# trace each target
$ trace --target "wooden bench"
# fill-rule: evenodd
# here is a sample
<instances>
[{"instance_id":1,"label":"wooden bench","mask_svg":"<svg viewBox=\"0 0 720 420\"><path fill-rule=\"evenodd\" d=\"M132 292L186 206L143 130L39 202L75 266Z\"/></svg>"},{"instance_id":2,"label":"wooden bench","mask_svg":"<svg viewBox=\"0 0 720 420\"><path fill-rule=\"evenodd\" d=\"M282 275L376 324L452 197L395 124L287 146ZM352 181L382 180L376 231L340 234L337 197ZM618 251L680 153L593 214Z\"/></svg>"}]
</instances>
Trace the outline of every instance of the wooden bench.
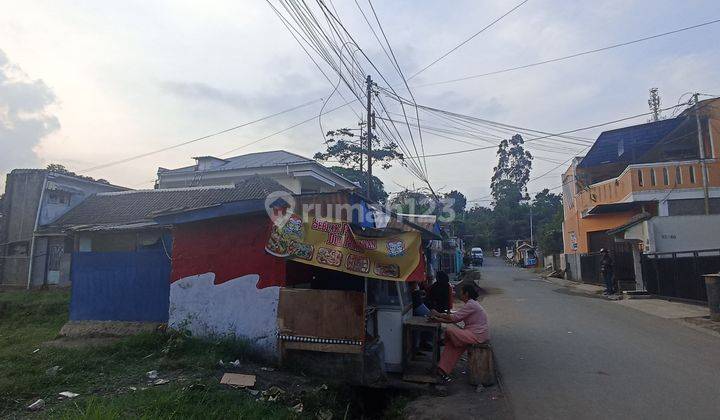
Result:
<instances>
[{"instance_id":1,"label":"wooden bench","mask_svg":"<svg viewBox=\"0 0 720 420\"><path fill-rule=\"evenodd\" d=\"M489 342L473 345L468 348L468 357L469 379L470 383L475 386L479 385L488 386L495 384L495 374L492 348Z\"/></svg>"}]
</instances>

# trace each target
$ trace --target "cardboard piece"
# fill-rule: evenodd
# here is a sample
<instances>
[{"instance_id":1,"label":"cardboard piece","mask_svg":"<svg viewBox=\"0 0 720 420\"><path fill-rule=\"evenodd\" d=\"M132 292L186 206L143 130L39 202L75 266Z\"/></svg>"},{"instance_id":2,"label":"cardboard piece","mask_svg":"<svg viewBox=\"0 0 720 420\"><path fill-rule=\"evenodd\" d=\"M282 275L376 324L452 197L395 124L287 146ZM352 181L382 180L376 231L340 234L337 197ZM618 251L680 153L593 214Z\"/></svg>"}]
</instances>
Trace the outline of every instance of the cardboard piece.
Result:
<instances>
[{"instance_id":1,"label":"cardboard piece","mask_svg":"<svg viewBox=\"0 0 720 420\"><path fill-rule=\"evenodd\" d=\"M219 382L222 384L229 385L243 388L248 387L254 387L256 380L256 376L254 375L239 374L229 373L225 373Z\"/></svg>"}]
</instances>

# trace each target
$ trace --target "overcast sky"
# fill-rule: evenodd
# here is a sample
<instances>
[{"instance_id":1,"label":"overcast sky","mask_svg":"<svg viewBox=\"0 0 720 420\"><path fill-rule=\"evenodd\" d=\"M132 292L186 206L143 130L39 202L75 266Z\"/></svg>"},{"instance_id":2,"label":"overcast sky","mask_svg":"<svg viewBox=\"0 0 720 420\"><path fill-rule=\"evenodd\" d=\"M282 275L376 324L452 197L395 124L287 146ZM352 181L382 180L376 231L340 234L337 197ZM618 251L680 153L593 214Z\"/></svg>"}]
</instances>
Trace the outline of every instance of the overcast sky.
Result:
<instances>
[{"instance_id":1,"label":"overcast sky","mask_svg":"<svg viewBox=\"0 0 720 420\"><path fill-rule=\"evenodd\" d=\"M124 1L120 2L0 0L0 139L0 171L58 163L76 171L205 135L313 100L329 97L332 87L302 51L264 1ZM719 94L720 23L639 44L533 68L455 83L413 89L418 103L493 120L550 132L559 132L647 111L648 88L659 87L664 106L674 105L682 94L691 91ZM565 1L532 0L412 81L417 85L521 65L681 28L720 17L720 2L715 0L682 2L663 0L601 0ZM514 6L520 0L429 1L425 0L377 1L373 3L404 71L410 75ZM192 164L191 156L220 154L318 114L322 101L303 108L229 133L124 164L86 174L133 188L151 187L158 166L170 168ZM437 190L458 189L472 200L487 195L494 154L492 150L426 159L431 182ZM310 157L323 147L318 121L314 121L240 150L236 153L283 149ZM398 82L353 1L335 1L339 16L392 83ZM391 191L421 183L400 167L376 172ZM358 119L347 106L322 118L324 128L354 126ZM429 154L473 147L425 134L425 151ZM543 158L564 162L573 152L554 143L550 151L533 151ZM560 170L529 185L530 192L559 185ZM536 160L532 175L540 175L556 165ZM341 104L343 100L334 94L326 109ZM577 134L594 139L601 129Z\"/></svg>"}]
</instances>

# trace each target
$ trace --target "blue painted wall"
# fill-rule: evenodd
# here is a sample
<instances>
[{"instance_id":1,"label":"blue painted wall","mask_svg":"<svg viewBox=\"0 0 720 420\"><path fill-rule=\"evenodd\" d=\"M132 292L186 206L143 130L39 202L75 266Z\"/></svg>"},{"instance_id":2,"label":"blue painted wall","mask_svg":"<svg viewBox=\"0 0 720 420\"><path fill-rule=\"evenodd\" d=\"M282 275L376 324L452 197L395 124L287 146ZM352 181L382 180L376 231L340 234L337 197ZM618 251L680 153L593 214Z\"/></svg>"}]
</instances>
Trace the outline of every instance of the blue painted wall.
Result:
<instances>
[{"instance_id":1,"label":"blue painted wall","mask_svg":"<svg viewBox=\"0 0 720 420\"><path fill-rule=\"evenodd\" d=\"M71 268L72 294L70 306L70 320L75 321L89 320L166 322L168 318L169 301L170 261L163 250L146 250L135 252L77 252L73 254Z\"/></svg>"}]
</instances>

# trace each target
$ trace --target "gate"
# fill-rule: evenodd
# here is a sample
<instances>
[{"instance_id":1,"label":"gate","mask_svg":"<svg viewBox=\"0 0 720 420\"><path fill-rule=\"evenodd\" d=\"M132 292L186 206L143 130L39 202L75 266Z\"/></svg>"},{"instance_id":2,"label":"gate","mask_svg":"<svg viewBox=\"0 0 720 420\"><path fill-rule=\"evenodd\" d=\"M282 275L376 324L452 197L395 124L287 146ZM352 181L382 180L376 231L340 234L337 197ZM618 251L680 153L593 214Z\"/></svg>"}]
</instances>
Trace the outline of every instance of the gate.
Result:
<instances>
[{"instance_id":1,"label":"gate","mask_svg":"<svg viewBox=\"0 0 720 420\"><path fill-rule=\"evenodd\" d=\"M164 250L145 250L134 252L73 252L71 267L72 295L70 305L70 320L129 321L166 322L168 318L170 278L170 262Z\"/></svg>"},{"instance_id":2,"label":"gate","mask_svg":"<svg viewBox=\"0 0 720 420\"><path fill-rule=\"evenodd\" d=\"M614 281L620 290L633 290L635 287L635 278L632 252L618 251L612 253ZM580 256L581 273L582 281L585 283L604 285L600 270L602 255L599 253L593 253Z\"/></svg>"},{"instance_id":3,"label":"gate","mask_svg":"<svg viewBox=\"0 0 720 420\"><path fill-rule=\"evenodd\" d=\"M642 266L643 278L648 292L659 296L699 301L707 301L707 292L702 275L720 271L720 250L698 250L686 252L642 254Z\"/></svg>"}]
</instances>

